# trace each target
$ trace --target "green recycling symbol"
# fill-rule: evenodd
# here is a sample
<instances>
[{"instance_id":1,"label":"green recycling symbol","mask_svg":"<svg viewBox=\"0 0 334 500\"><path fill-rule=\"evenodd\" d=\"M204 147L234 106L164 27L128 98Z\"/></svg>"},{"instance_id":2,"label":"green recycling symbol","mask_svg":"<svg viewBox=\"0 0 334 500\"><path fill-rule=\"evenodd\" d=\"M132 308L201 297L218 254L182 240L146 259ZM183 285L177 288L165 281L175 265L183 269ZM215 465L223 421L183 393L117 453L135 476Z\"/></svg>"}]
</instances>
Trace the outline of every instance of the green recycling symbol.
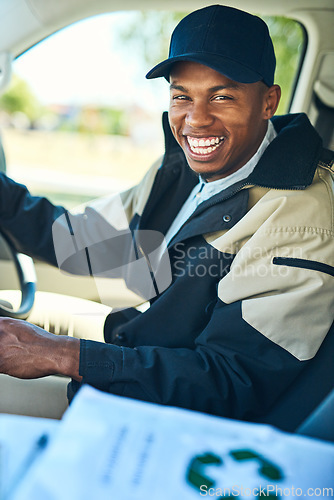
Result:
<instances>
[{"instance_id":1,"label":"green recycling symbol","mask_svg":"<svg viewBox=\"0 0 334 500\"><path fill-rule=\"evenodd\" d=\"M196 456L191 460L187 470L186 477L187 482L194 488L199 491L207 491L215 486L215 481L206 474L206 470L207 466L223 466L223 459L214 453L208 452ZM282 470L276 465L261 455L249 449L241 449L230 451L229 455L238 463L242 463L246 461L256 461L259 466L258 471L260 475L266 479L279 481L283 479L284 477ZM268 493L264 496L277 496ZM232 498L238 498L235 494Z\"/></svg>"}]
</instances>

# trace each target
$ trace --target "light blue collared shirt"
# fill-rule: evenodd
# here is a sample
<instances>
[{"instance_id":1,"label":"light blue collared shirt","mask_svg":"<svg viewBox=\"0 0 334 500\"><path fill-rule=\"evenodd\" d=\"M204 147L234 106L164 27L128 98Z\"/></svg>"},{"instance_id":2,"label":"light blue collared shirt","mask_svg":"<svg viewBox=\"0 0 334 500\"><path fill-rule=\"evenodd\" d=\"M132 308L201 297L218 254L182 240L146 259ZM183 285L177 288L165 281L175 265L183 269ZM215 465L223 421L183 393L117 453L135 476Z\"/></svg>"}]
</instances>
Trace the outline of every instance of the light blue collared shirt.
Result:
<instances>
[{"instance_id":1,"label":"light blue collared shirt","mask_svg":"<svg viewBox=\"0 0 334 500\"><path fill-rule=\"evenodd\" d=\"M251 174L265 150L270 143L277 135L277 134L271 121L269 120L266 134L262 142L257 151L249 161L241 168L229 176L210 182L205 182L200 176L199 182L194 188L180 210L170 227L165 238L167 245L178 232L183 225L194 212L199 205L221 191L246 178Z\"/></svg>"}]
</instances>

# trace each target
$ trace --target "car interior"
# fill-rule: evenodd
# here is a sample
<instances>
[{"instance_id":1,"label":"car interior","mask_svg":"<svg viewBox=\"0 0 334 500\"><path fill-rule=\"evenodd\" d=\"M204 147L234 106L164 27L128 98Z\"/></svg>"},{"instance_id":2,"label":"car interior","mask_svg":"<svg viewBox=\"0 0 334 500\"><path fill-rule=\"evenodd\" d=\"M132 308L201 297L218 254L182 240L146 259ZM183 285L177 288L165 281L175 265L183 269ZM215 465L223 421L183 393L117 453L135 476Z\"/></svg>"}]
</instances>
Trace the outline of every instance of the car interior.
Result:
<instances>
[{"instance_id":1,"label":"car interior","mask_svg":"<svg viewBox=\"0 0 334 500\"><path fill-rule=\"evenodd\" d=\"M95 31L82 36L92 44L91 52L83 42L81 47L71 30L84 27L90 21L110 19L121 14L122 32L117 32L110 44L121 51L118 59L113 59L109 68L111 80L118 78L121 86L127 76L124 63L128 59L124 51L133 51L140 32L139 22L147 16L175 13L186 13L209 4L199 0L160 1L142 0L139 4L130 0L120 3L113 0L71 0L63 1L43 0L1 0L0 6L0 92L4 97L14 82L17 74L23 80L27 66L32 75L36 69L29 58L33 50L46 59L44 73L50 73L60 96L62 88L71 89L71 78L76 86L81 81L65 73L67 66L61 66L63 55L58 56L52 45L55 38L66 34L63 45L72 58L69 64L74 73L78 70L82 83L86 79L95 87L104 92L104 73L95 74L96 63L105 68L110 65L101 46L92 43L99 39ZM17 181L28 185L37 194L45 194L56 202L63 203L60 195L72 193L73 197L69 202L74 206L118 188L123 189L137 182L139 177L164 151L158 131L160 109L152 111L155 127L148 119L148 110L143 111L134 100L123 107L136 123L128 134L132 141L130 148L138 148L137 156L143 164L132 178L122 163L116 168L122 175L113 184L114 172L110 181L106 181L105 171L98 172L96 186L91 180L98 168L92 163L86 167L82 158L78 159L78 171L84 164L86 180L85 186L70 173L68 164L56 173L41 174L42 163L49 160L62 166L62 157L57 155L61 148L68 160L79 143L69 146L64 141L59 148L51 137L56 101L48 104L48 112L39 123L27 120L27 112L3 113L0 98L0 123L1 131L0 170L5 171ZM299 28L299 40L291 80L286 89L286 103L281 112L306 113L321 137L326 148L334 150L334 5L332 0L226 0L224 4L245 10L268 19L276 17L292 20ZM3 235L0 242L0 314L29 320L37 291L82 298L99 303L102 289L108 307L125 307L133 303L133 295L120 280L115 280L112 286L100 278L70 276L42 262L35 261L15 251ZM66 392L67 378L54 376L43 380L19 381L0 375L1 400L0 412L60 418L67 407ZM302 434L334 441L333 427L334 413L334 380L329 380L325 391L318 395L319 408L309 407L307 400L301 402L301 411L307 411L309 418L301 425L290 421L286 426ZM95 147L107 150L109 146L97 137L100 132L93 127L97 114L91 107L85 109L85 136L86 158L97 158L100 153ZM67 140L71 131L70 119L78 116L77 108L57 102L58 125L62 119L59 135L63 141ZM280 400L278 414L289 421L289 402L298 390L298 381ZM309 385L311 391L317 392L317 378L321 376L321 356L314 367L314 377L310 376ZM38 400L32 397L30 407L20 407L20 390L39 394ZM113 152L129 148L127 139L117 136L111 147ZM334 324L321 349L334 352ZM142 78L144 86L148 64L134 70L135 80ZM40 325L60 334L56 317L54 323L45 325L41 318ZM149 98L145 95L153 108L159 97ZM44 157L36 159L33 155L39 149ZM156 94L164 92L163 87L157 87ZM49 152L38 145L48 144ZM113 157L108 149L107 163ZM37 73L34 80L45 80ZM18 394L16 401L11 397L14 392ZM136 56L132 55L129 59L131 65ZM152 38L148 48L153 51ZM286 45L290 35L286 33ZM117 127L124 126L118 120ZM154 147L150 139L154 135ZM39 64L44 67L44 58ZM58 295L52 295L54 301Z\"/></svg>"}]
</instances>

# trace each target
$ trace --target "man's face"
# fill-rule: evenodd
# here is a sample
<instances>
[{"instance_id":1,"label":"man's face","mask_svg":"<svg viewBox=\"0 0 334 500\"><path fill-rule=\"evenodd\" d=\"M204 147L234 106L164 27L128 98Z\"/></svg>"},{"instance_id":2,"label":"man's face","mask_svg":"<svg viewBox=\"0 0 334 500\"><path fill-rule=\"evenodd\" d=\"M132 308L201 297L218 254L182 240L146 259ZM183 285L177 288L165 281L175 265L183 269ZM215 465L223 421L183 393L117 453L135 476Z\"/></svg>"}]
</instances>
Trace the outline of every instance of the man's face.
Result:
<instances>
[{"instance_id":1,"label":"man's face","mask_svg":"<svg viewBox=\"0 0 334 500\"><path fill-rule=\"evenodd\" d=\"M208 67L194 62L180 62L173 66L170 76L170 95L169 118L171 128L174 136L184 152L191 169L209 181L228 176L239 169L254 155L262 141L267 129L267 120L273 113L268 117L266 97L268 89L262 82L247 84L237 83Z\"/></svg>"}]
</instances>

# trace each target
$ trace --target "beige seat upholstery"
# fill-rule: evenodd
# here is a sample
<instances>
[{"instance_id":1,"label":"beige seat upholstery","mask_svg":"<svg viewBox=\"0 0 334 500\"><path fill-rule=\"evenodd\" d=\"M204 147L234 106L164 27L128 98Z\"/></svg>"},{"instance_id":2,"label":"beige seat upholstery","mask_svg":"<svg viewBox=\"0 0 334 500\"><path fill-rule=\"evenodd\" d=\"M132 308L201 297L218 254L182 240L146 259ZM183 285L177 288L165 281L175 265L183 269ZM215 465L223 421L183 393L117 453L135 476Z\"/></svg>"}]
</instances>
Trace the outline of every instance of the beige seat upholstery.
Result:
<instances>
[{"instance_id":1,"label":"beige seat upholstery","mask_svg":"<svg viewBox=\"0 0 334 500\"><path fill-rule=\"evenodd\" d=\"M68 377L52 376L39 379L29 380L24 380L18 379L4 375L0 375L0 413L5 413L59 419L61 418L68 405L67 396L67 385L69 381Z\"/></svg>"}]
</instances>

